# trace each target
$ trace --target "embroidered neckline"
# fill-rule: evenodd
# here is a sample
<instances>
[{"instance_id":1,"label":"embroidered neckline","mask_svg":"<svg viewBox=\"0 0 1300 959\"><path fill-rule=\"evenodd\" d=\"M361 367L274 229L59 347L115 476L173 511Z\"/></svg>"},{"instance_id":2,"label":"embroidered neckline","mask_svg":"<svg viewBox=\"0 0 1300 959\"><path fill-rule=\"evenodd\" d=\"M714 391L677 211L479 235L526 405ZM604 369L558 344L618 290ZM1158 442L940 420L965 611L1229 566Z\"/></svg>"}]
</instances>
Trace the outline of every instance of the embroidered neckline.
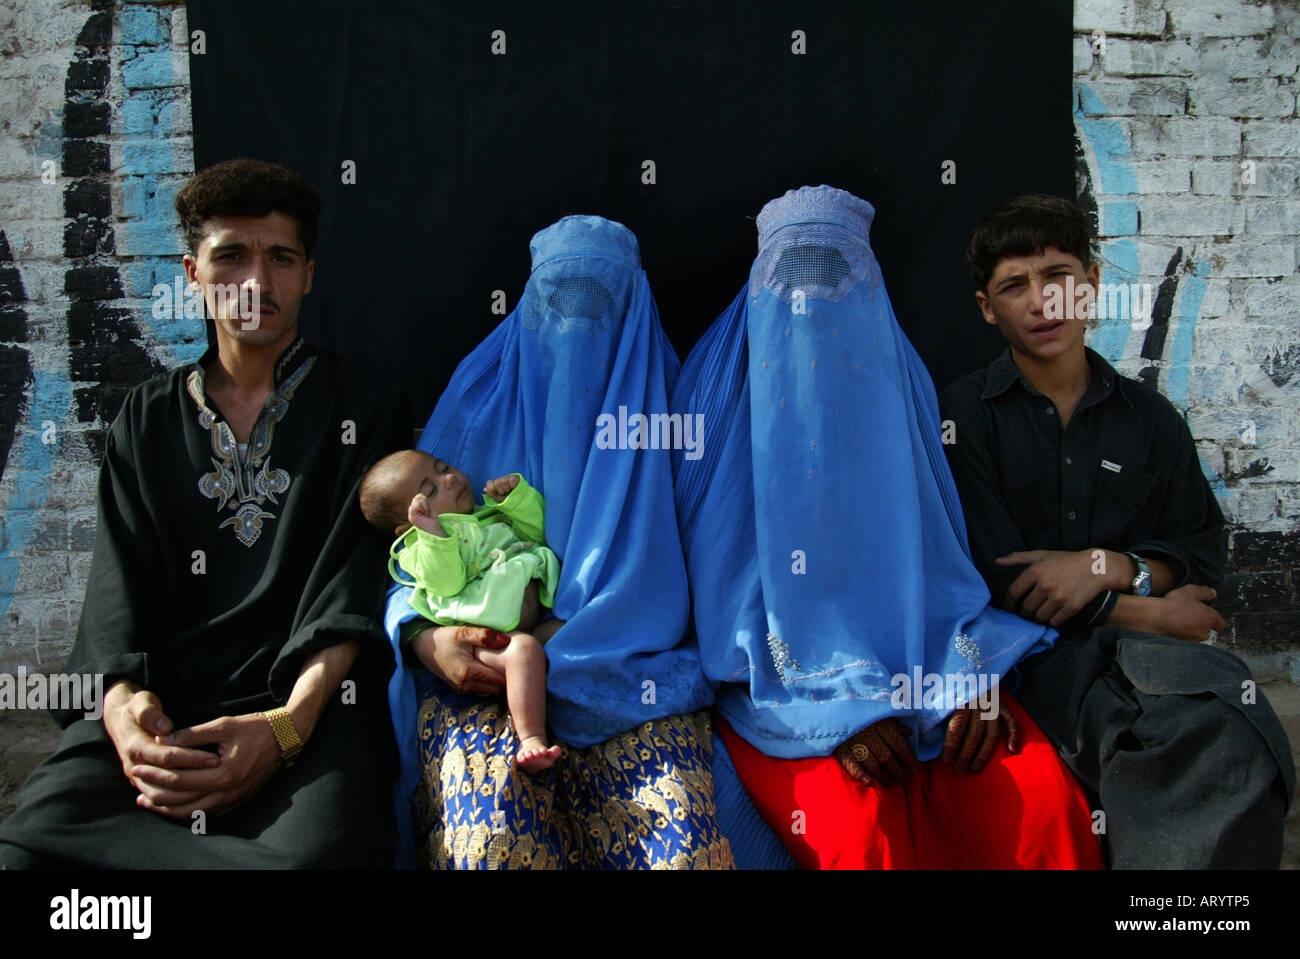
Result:
<instances>
[{"instance_id":1,"label":"embroidered neckline","mask_svg":"<svg viewBox=\"0 0 1300 959\"><path fill-rule=\"evenodd\" d=\"M283 381L286 372L292 368L295 360L302 362L312 358L303 352L306 342L299 336L282 355L276 363L273 375L273 382L277 387Z\"/></svg>"},{"instance_id":2,"label":"embroidered neckline","mask_svg":"<svg viewBox=\"0 0 1300 959\"><path fill-rule=\"evenodd\" d=\"M277 495L288 491L291 481L287 471L271 467L270 454L276 425L286 415L294 393L314 365L316 357L303 349L304 341L299 337L276 363L274 378L275 385L256 421L242 457L232 430L206 403L202 360L189 374L186 381L188 392L198 407L198 425L209 432L213 455L210 460L214 469L199 476L198 489L205 497L216 500L217 513L228 510L233 512L217 528L232 527L238 541L251 548L259 538L266 520L277 517L263 507L268 503L279 506Z\"/></svg>"}]
</instances>

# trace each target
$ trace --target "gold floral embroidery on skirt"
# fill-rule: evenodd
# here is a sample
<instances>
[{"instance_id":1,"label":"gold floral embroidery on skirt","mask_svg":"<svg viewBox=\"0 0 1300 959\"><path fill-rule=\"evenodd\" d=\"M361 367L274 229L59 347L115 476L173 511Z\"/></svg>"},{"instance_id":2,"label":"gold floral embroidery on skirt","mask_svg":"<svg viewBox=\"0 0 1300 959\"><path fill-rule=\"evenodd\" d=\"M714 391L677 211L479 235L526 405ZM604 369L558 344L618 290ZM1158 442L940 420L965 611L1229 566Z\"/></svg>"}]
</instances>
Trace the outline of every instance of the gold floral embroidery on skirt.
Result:
<instances>
[{"instance_id":1,"label":"gold floral embroidery on skirt","mask_svg":"<svg viewBox=\"0 0 1300 959\"><path fill-rule=\"evenodd\" d=\"M711 725L706 711L650 721L585 750L564 747L555 767L540 774L522 773L511 761L519 746L503 701L485 698L468 702L453 696L445 703L436 693L426 698L420 709L422 777L415 797L416 837L422 860L430 868L635 869L734 869L730 846L717 827L711 772Z\"/></svg>"}]
</instances>

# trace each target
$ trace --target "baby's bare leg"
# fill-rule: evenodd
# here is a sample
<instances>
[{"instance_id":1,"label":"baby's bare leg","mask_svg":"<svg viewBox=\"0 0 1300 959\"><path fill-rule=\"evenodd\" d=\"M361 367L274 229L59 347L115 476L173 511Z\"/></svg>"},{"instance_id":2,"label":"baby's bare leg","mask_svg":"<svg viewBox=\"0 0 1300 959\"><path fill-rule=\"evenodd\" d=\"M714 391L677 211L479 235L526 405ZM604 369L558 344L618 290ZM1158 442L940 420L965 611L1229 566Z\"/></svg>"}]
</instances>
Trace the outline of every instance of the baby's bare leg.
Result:
<instances>
[{"instance_id":1,"label":"baby's bare leg","mask_svg":"<svg viewBox=\"0 0 1300 959\"><path fill-rule=\"evenodd\" d=\"M542 606L539 600L538 586L536 580L532 580L528 584L524 593L519 622L517 629L523 632L531 632L537 624Z\"/></svg>"},{"instance_id":2,"label":"baby's bare leg","mask_svg":"<svg viewBox=\"0 0 1300 959\"><path fill-rule=\"evenodd\" d=\"M480 662L505 672L507 684L507 701L520 745L516 760L521 768L531 773L551 767L560 754L559 747L548 746L545 732L546 682L547 660L541 644L528 632L513 631L509 646L499 650L476 649L475 654Z\"/></svg>"},{"instance_id":3,"label":"baby's bare leg","mask_svg":"<svg viewBox=\"0 0 1300 959\"><path fill-rule=\"evenodd\" d=\"M561 627L565 625L565 621L553 618L537 625L532 632L537 641L545 645Z\"/></svg>"}]
</instances>

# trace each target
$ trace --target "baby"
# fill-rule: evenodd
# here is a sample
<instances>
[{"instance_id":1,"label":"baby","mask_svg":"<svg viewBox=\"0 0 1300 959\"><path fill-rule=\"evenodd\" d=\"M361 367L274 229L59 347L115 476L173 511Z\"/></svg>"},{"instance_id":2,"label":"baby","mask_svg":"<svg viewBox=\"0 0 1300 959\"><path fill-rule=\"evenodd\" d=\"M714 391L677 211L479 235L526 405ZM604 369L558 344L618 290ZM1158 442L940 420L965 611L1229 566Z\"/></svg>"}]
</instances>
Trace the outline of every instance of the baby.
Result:
<instances>
[{"instance_id":1,"label":"baby","mask_svg":"<svg viewBox=\"0 0 1300 959\"><path fill-rule=\"evenodd\" d=\"M370 469L361 483L360 498L363 513L370 525L399 537L390 551L389 571L397 582L415 587L410 605L425 618L444 625L470 624L510 633L509 645L499 650L473 647L479 661L505 674L508 707L521 746L515 760L524 771L537 772L553 765L561 750L548 744L545 733L546 659L541 640L532 633L539 617L539 603L551 608L559 573L559 559L544 544L544 498L517 473L489 481L485 488L485 505L477 506L466 475L424 451L408 450L390 454Z\"/></svg>"}]
</instances>

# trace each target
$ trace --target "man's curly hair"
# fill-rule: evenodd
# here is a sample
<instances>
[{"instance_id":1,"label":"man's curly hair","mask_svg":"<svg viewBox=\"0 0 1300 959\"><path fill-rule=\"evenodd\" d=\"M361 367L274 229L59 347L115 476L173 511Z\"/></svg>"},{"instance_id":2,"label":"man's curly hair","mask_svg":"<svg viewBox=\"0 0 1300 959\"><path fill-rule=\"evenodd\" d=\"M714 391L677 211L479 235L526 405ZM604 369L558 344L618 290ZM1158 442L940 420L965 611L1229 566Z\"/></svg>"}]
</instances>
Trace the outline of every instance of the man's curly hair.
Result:
<instances>
[{"instance_id":1,"label":"man's curly hair","mask_svg":"<svg viewBox=\"0 0 1300 959\"><path fill-rule=\"evenodd\" d=\"M189 250L195 252L204 236L206 221L215 216L266 216L274 211L295 219L307 257L311 257L316 235L317 221L321 205L318 191L305 177L284 167L268 162L246 158L238 158L216 164L196 174L176 196L175 205Z\"/></svg>"}]
</instances>

